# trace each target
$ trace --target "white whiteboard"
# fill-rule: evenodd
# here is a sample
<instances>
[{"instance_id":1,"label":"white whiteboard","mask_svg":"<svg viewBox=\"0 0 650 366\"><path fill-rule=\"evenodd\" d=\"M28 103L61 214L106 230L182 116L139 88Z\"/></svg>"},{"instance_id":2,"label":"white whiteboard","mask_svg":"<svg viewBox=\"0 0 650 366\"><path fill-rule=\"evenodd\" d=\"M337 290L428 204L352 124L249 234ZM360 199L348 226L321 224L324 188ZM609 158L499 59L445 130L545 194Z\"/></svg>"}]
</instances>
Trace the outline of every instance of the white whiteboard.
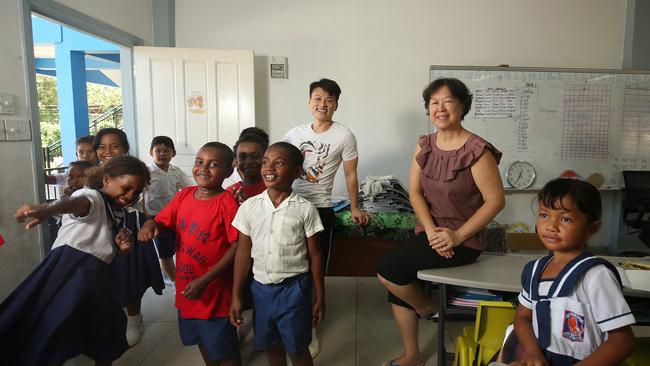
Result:
<instances>
[{"instance_id":1,"label":"white whiteboard","mask_svg":"<svg viewBox=\"0 0 650 366\"><path fill-rule=\"evenodd\" d=\"M634 71L566 69L430 66L430 81L442 77L454 77L464 82L474 97L472 108L463 122L465 128L489 141L504 153L500 165L502 174L510 162L518 160L530 161L534 166L538 175L533 187L540 187L549 180L558 177L564 170L571 169L586 179L590 174L599 173L606 177L602 188L619 188L623 186L621 170L650 170L650 73Z\"/></svg>"}]
</instances>

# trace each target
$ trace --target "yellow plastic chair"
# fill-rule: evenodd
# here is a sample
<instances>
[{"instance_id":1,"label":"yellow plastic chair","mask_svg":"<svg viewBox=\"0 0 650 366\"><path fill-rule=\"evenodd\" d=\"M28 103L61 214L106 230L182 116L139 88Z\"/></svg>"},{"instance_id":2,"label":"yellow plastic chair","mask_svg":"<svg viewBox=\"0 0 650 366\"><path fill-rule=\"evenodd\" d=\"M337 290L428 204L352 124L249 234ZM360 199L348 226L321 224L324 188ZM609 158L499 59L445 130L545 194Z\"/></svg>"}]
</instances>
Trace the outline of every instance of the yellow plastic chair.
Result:
<instances>
[{"instance_id":1,"label":"yellow plastic chair","mask_svg":"<svg viewBox=\"0 0 650 366\"><path fill-rule=\"evenodd\" d=\"M471 366L475 356L476 344L471 338L464 336L458 336L456 343L456 350L453 365L456 366Z\"/></svg>"},{"instance_id":2,"label":"yellow plastic chair","mask_svg":"<svg viewBox=\"0 0 650 366\"><path fill-rule=\"evenodd\" d=\"M463 335L457 338L456 347L456 351L453 366L471 366L476 358L478 365L487 365L490 361L498 352L502 345L505 334L506 327L513 322L516 310L512 304L508 302L496 301L481 301L478 306L475 323L474 327L463 327Z\"/></svg>"}]
</instances>

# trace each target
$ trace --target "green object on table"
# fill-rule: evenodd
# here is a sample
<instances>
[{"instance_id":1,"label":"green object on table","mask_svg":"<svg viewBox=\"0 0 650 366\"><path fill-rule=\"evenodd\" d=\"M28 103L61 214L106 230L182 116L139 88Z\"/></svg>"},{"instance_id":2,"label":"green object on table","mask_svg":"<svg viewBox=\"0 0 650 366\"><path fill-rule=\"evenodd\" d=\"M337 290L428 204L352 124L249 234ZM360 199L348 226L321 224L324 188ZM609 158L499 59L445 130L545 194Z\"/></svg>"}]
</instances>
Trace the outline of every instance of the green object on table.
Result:
<instances>
[{"instance_id":1,"label":"green object on table","mask_svg":"<svg viewBox=\"0 0 650 366\"><path fill-rule=\"evenodd\" d=\"M367 226L361 226L352 222L351 217L351 211L346 210L335 213L335 231L337 235L352 236L375 237L382 239L405 240L411 236L417 223L417 219L414 213L370 213L370 220Z\"/></svg>"},{"instance_id":2,"label":"green object on table","mask_svg":"<svg viewBox=\"0 0 650 366\"><path fill-rule=\"evenodd\" d=\"M620 364L623 366L640 366L647 365L650 358L650 337L644 337L640 338L635 338L635 352L631 355Z\"/></svg>"}]
</instances>

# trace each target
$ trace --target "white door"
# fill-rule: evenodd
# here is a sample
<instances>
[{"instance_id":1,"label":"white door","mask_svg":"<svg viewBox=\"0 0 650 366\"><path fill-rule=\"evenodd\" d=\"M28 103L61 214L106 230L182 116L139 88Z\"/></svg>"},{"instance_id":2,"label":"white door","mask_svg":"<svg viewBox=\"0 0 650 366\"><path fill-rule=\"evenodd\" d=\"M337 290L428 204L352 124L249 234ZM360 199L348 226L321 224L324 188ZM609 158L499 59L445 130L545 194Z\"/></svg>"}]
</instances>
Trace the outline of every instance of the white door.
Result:
<instances>
[{"instance_id":1,"label":"white door","mask_svg":"<svg viewBox=\"0 0 650 366\"><path fill-rule=\"evenodd\" d=\"M254 55L252 50L225 50L151 47L134 47L135 96L137 149L138 157L145 162L150 161L149 150L151 139L159 134L171 137L175 144L177 154L172 163L182 168L190 174L196 153L203 144L210 141L219 141L231 147L236 141L241 130L254 125L255 118L254 105Z\"/></svg>"}]
</instances>

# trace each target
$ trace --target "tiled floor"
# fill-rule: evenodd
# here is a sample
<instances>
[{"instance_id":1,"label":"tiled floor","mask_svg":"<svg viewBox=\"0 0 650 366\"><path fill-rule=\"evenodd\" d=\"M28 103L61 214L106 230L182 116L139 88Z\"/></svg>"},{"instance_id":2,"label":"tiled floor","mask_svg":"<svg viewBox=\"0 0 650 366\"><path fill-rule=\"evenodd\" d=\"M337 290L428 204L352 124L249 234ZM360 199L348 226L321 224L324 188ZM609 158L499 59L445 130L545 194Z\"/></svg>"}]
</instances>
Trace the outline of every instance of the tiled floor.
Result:
<instances>
[{"instance_id":1,"label":"tiled floor","mask_svg":"<svg viewBox=\"0 0 650 366\"><path fill-rule=\"evenodd\" d=\"M383 362L399 355L401 351L401 343L398 331L392 318L385 291L376 278L326 277L326 318L319 328L322 351L314 360L315 365L328 366L380 366ZM143 313L145 325L145 333L142 341L123 355L114 365L204 365L197 347L182 347L178 332L176 311L173 305L173 293L167 290L161 297L148 292L143 299ZM420 321L420 343L424 354L428 359L426 365L435 365L436 353L434 345L436 329L435 323ZM268 365L264 355L252 351L252 337L248 336L242 347L242 355L243 365L256 366ZM452 340L458 336L467 322L448 322L447 333L445 334L447 351L453 352ZM66 362L66 366L95 364L83 356ZM638 336L650 336L650 327L637 327L634 332Z\"/></svg>"}]
</instances>

